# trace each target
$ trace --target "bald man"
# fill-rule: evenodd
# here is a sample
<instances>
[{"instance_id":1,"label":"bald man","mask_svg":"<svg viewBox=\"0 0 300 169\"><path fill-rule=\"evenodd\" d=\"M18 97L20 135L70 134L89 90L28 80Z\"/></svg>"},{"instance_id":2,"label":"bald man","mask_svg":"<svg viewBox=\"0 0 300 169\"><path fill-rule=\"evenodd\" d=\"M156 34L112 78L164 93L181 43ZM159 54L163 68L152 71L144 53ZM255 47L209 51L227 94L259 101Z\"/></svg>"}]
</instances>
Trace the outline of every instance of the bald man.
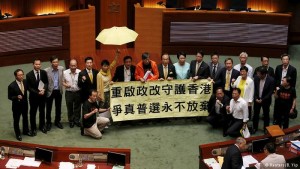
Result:
<instances>
[{"instance_id":1,"label":"bald man","mask_svg":"<svg viewBox=\"0 0 300 169\"><path fill-rule=\"evenodd\" d=\"M245 148L246 150L246 141L244 138L240 137L239 136L236 140L235 144L229 147L228 148L227 150L224 158L224 162L222 166L222 169L241 169L241 168L243 165L243 161L241 153Z\"/></svg>"},{"instance_id":2,"label":"bald man","mask_svg":"<svg viewBox=\"0 0 300 169\"><path fill-rule=\"evenodd\" d=\"M66 105L67 107L69 124L70 128L73 128L74 126L75 125L79 127L81 126L80 123L80 112L81 102L80 93L80 89L78 86L78 78L80 71L80 69L77 69L77 62L75 59L71 59L73 60L70 60L69 69L68 69L64 71L64 77L63 84L66 90L65 95Z\"/></svg>"}]
</instances>

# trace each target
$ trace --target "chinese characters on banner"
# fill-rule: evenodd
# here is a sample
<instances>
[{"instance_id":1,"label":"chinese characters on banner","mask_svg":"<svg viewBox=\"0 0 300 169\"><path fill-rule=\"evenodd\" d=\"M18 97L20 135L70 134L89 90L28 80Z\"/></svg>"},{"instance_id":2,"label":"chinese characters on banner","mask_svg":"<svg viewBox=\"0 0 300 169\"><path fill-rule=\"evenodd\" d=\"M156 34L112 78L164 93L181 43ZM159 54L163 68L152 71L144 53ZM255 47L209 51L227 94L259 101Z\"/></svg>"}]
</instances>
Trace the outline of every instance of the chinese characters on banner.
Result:
<instances>
[{"instance_id":1,"label":"chinese characters on banner","mask_svg":"<svg viewBox=\"0 0 300 169\"><path fill-rule=\"evenodd\" d=\"M138 82L122 82L113 84L110 88L111 106L110 104L112 118L114 122L119 121L144 119L159 118L184 117L207 116L208 114L207 107L209 99L212 93L212 85L210 81L206 80L200 80L193 82L190 80L175 80L171 81L152 81L144 83Z\"/></svg>"}]
</instances>

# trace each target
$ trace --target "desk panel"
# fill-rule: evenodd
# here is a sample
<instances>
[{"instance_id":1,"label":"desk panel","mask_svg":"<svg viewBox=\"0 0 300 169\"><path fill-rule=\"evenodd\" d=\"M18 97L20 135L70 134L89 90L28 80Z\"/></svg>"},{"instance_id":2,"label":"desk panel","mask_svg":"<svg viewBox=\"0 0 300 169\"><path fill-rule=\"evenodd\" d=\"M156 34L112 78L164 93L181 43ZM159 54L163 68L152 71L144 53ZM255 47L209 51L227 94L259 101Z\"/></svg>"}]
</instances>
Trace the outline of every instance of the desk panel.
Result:
<instances>
[{"instance_id":1,"label":"desk panel","mask_svg":"<svg viewBox=\"0 0 300 169\"><path fill-rule=\"evenodd\" d=\"M216 51L221 54L232 55L238 55L240 52L245 51L251 56L256 56L267 55L271 57L280 57L280 54L287 52L288 38L288 32L291 15L289 14L262 13L242 12L218 11L187 11L164 10L163 15L162 51L174 54L181 50L191 54L195 54L195 51L201 49L205 51L205 53L212 53Z\"/></svg>"},{"instance_id":2,"label":"desk panel","mask_svg":"<svg viewBox=\"0 0 300 169\"><path fill-rule=\"evenodd\" d=\"M125 162L126 164L125 169L130 169L130 163L131 153L130 149L108 148L87 148L65 147L59 147L43 145L26 143L16 142L12 141L0 140L0 147L3 146L9 147L20 148L24 150L33 150L37 147L50 150L53 151L53 162L50 164L41 164L40 168L58 168L59 164L59 162L72 162L75 164L79 161L74 161L69 159L69 155L72 154L91 154L98 153L107 154L108 152L112 152L121 153L126 155ZM84 165L91 164L96 164L97 167L106 169L111 169L112 167L113 166L107 165L105 160L95 161L84 161L84 159L83 158L83 163ZM0 168L4 168L8 160L7 154L5 160L0 160ZM25 156L19 155L9 154L9 158L14 158L23 159L24 157ZM23 166L20 168L29 168L27 167L23 167ZM81 168L85 168L87 167L83 167Z\"/></svg>"}]
</instances>

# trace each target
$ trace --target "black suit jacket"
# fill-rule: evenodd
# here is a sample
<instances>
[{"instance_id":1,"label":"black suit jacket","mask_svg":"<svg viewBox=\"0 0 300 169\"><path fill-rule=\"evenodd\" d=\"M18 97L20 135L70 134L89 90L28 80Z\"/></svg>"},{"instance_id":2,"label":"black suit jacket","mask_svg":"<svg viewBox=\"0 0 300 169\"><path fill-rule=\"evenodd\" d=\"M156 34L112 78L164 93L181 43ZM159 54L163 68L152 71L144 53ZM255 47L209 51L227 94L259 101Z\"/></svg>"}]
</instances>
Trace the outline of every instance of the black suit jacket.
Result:
<instances>
[{"instance_id":1,"label":"black suit jacket","mask_svg":"<svg viewBox=\"0 0 300 169\"><path fill-rule=\"evenodd\" d=\"M268 69L268 75L274 78L275 78L274 68L273 70L273 68L269 66ZM258 69L260 66L256 68L253 75L255 77L257 74Z\"/></svg>"},{"instance_id":2,"label":"black suit jacket","mask_svg":"<svg viewBox=\"0 0 300 169\"><path fill-rule=\"evenodd\" d=\"M291 65L289 65L287 72L287 74L286 75L291 77L291 82L290 86L295 88L296 83L297 79L297 72L296 68ZM281 85L282 73L282 64L280 65L278 65L275 70L275 79L276 87L279 87Z\"/></svg>"},{"instance_id":3,"label":"black suit jacket","mask_svg":"<svg viewBox=\"0 0 300 169\"><path fill-rule=\"evenodd\" d=\"M210 77L210 69L208 65L203 61L202 62L202 63L199 68L197 72L195 72L196 66L196 60L192 60L194 61L191 61L190 65L189 74L190 72L189 77L193 77L198 76L199 79L208 79L206 78Z\"/></svg>"},{"instance_id":4,"label":"black suit jacket","mask_svg":"<svg viewBox=\"0 0 300 169\"><path fill-rule=\"evenodd\" d=\"M21 91L21 90L16 81L13 81L8 87L8 99L12 101L12 110L16 110L24 108L23 106L21 107L19 106L24 105L26 105L26 108L28 103L27 100L27 92L28 88L26 80L24 78L23 82L24 90L24 95ZM20 100L18 99L18 95L21 95L22 97L22 99Z\"/></svg>"},{"instance_id":5,"label":"black suit jacket","mask_svg":"<svg viewBox=\"0 0 300 169\"><path fill-rule=\"evenodd\" d=\"M236 145L234 145L230 146L227 150L224 158L224 161L222 167L222 169L241 169L242 165L243 167L243 162L241 153L239 149Z\"/></svg>"},{"instance_id":6,"label":"black suit jacket","mask_svg":"<svg viewBox=\"0 0 300 169\"><path fill-rule=\"evenodd\" d=\"M171 64L168 64L168 73L167 77L172 77L170 78L176 79L176 73L175 66ZM162 64L159 64L158 67L159 75L158 79L163 78L163 79L165 78L164 75L164 69Z\"/></svg>"},{"instance_id":7,"label":"black suit jacket","mask_svg":"<svg viewBox=\"0 0 300 169\"><path fill-rule=\"evenodd\" d=\"M29 99L33 99L41 97L46 97L46 92L48 88L48 79L47 74L45 70L40 70L40 79L44 84L45 94L42 96L41 96L38 94L39 92L38 88L39 82L37 82L37 79L36 79L34 70L33 70L26 74L26 78L28 87L29 95Z\"/></svg>"},{"instance_id":8,"label":"black suit jacket","mask_svg":"<svg viewBox=\"0 0 300 169\"><path fill-rule=\"evenodd\" d=\"M117 82L124 82L124 65L119 66L117 67L113 78L112 77L112 81ZM135 76L134 78L135 70L135 66L132 65L130 68L130 70L131 80L129 81L135 81Z\"/></svg>"},{"instance_id":9,"label":"black suit jacket","mask_svg":"<svg viewBox=\"0 0 300 169\"><path fill-rule=\"evenodd\" d=\"M225 67L223 68L222 69L216 78L215 85L216 83L216 87L222 87L223 89L225 88L226 78L226 71L227 71ZM240 74L240 72L234 69L232 69L231 77L230 81L230 85L232 81L232 79L237 79ZM232 91L231 85L230 86L230 91Z\"/></svg>"},{"instance_id":10,"label":"black suit jacket","mask_svg":"<svg viewBox=\"0 0 300 169\"><path fill-rule=\"evenodd\" d=\"M208 109L209 115L216 115L215 107L216 101L216 96L215 94L211 96L209 101L208 104ZM228 106L230 102L230 98L228 96L224 95L223 100L222 98L221 102L223 105L220 109L220 113L224 115L228 114L227 113L226 110L226 106Z\"/></svg>"},{"instance_id":11,"label":"black suit jacket","mask_svg":"<svg viewBox=\"0 0 300 169\"><path fill-rule=\"evenodd\" d=\"M261 99L262 101L262 103L271 103L272 97L273 92L275 87L274 80L274 78L268 75L266 78L262 93L262 98L259 97L260 80L256 75L254 78L254 102L257 99Z\"/></svg>"},{"instance_id":12,"label":"black suit jacket","mask_svg":"<svg viewBox=\"0 0 300 169\"><path fill-rule=\"evenodd\" d=\"M92 83L90 78L86 69L85 69L81 71L78 76L78 85L80 89L81 87L81 96L82 102L86 101L88 99L89 93L90 90L93 89L97 90L97 77L98 71L94 69L92 69L93 77L93 83ZM82 78L84 75L86 78L85 82L84 80L83 82Z\"/></svg>"}]
</instances>

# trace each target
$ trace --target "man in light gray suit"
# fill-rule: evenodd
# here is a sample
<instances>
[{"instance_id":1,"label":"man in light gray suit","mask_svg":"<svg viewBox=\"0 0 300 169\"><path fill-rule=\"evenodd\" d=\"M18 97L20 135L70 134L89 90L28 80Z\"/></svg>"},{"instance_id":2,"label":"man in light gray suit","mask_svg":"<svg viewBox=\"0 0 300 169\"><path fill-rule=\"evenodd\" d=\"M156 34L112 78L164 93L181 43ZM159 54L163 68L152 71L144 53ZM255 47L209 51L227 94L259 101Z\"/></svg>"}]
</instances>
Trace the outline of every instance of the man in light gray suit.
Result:
<instances>
[{"instance_id":1,"label":"man in light gray suit","mask_svg":"<svg viewBox=\"0 0 300 169\"><path fill-rule=\"evenodd\" d=\"M265 145L264 150L264 151L267 156L266 158L261 161L260 165L260 169L285 169L286 163L285 159L283 155L276 154L275 151L276 149L274 144L273 143L269 143Z\"/></svg>"},{"instance_id":2,"label":"man in light gray suit","mask_svg":"<svg viewBox=\"0 0 300 169\"><path fill-rule=\"evenodd\" d=\"M61 118L61 108L63 89L63 75L64 67L60 66L59 67L59 62L58 57L54 56L51 56L50 59L51 66L45 69L47 73L48 79L48 88L46 92L47 99L46 104L46 118L47 122L46 123L46 127L47 131L50 131L52 126L51 117L52 105L54 99L55 101L55 119L54 123L58 128L63 129L63 127L61 123L60 124Z\"/></svg>"}]
</instances>

